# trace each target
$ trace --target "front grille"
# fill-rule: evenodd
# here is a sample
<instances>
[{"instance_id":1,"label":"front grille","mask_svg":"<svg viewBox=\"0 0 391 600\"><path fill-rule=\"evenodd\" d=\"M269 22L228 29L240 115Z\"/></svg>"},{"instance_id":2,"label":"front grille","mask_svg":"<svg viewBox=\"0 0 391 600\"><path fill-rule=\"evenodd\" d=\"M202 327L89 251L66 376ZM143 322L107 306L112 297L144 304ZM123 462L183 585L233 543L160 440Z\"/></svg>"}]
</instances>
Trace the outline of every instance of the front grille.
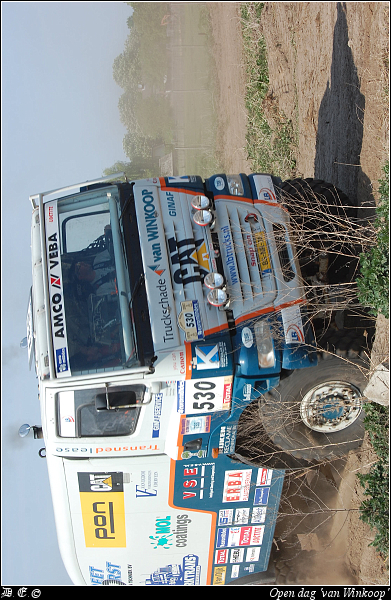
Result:
<instances>
[{"instance_id":1,"label":"front grille","mask_svg":"<svg viewBox=\"0 0 391 600\"><path fill-rule=\"evenodd\" d=\"M272 305L276 294L271 262L267 245L267 234L262 223L258 220L247 218L249 211L236 202L216 202L218 229L223 266L228 285L228 291L231 301L230 307L236 319L242 315L251 313L266 307Z\"/></svg>"}]
</instances>

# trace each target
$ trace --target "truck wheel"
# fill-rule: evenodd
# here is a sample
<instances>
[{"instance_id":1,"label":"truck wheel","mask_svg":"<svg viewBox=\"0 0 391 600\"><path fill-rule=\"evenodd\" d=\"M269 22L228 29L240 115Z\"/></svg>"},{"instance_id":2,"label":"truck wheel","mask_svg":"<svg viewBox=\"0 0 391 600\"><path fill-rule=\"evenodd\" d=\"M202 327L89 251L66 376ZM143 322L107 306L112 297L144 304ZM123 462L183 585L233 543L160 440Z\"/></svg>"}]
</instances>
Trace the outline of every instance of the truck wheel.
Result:
<instances>
[{"instance_id":1,"label":"truck wheel","mask_svg":"<svg viewBox=\"0 0 391 600\"><path fill-rule=\"evenodd\" d=\"M357 209L355 205L344 192L335 186L322 180L311 178L302 179L299 178L283 182L281 186L282 194L282 201L286 202L288 210L308 229L314 229L319 228L319 217L324 219L324 226L327 231L331 231L333 224L327 221L327 216L344 217L351 219L355 218L357 214ZM291 203L289 199L295 200Z\"/></svg>"},{"instance_id":2,"label":"truck wheel","mask_svg":"<svg viewBox=\"0 0 391 600\"><path fill-rule=\"evenodd\" d=\"M328 273L328 283L345 283L351 280L357 267L359 248L352 242L356 225L357 208L347 195L333 185L321 180L308 178L284 181L281 186L281 199L291 216L296 246L299 252L299 259L303 276L312 275L317 257L321 252L327 253L329 262Z\"/></svg>"},{"instance_id":3,"label":"truck wheel","mask_svg":"<svg viewBox=\"0 0 391 600\"><path fill-rule=\"evenodd\" d=\"M284 451L299 459L314 461L330 460L343 457L350 451L361 446L365 432L363 424L364 412L362 408L362 391L366 385L367 362L359 354L357 341L352 339L349 347L342 350L337 346L331 349L344 356L333 355L324 350L320 352L317 366L294 371L280 382L279 386L265 394L261 399L259 409L262 416L262 424L272 442ZM343 341L344 336L339 334L337 342Z\"/></svg>"}]
</instances>

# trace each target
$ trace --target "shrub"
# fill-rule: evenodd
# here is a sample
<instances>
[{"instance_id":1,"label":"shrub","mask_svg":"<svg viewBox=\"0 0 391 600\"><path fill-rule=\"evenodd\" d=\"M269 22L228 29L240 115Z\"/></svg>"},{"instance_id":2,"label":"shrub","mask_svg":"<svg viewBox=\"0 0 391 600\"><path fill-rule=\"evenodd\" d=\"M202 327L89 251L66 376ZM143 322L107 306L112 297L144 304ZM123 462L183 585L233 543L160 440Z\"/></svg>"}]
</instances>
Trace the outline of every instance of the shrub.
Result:
<instances>
[{"instance_id":1,"label":"shrub","mask_svg":"<svg viewBox=\"0 0 391 600\"><path fill-rule=\"evenodd\" d=\"M375 315L380 312L387 318L389 318L389 208L389 162L383 168L384 175L383 179L379 180L379 190L380 198L379 203L376 209L376 218L374 224L376 235L374 244L367 253L360 254L360 276L357 281L358 289L358 296L359 300L364 306L371 307L371 313Z\"/></svg>"},{"instance_id":2,"label":"shrub","mask_svg":"<svg viewBox=\"0 0 391 600\"><path fill-rule=\"evenodd\" d=\"M389 459L388 441L389 423L389 412L387 408L378 404L367 403L364 407L366 415L364 421L365 427L369 434L372 445L379 459L371 468L368 474L358 474L357 476L364 489L364 495L369 497L360 504L360 519L377 530L374 540L371 544L384 558L388 557L389 539Z\"/></svg>"}]
</instances>

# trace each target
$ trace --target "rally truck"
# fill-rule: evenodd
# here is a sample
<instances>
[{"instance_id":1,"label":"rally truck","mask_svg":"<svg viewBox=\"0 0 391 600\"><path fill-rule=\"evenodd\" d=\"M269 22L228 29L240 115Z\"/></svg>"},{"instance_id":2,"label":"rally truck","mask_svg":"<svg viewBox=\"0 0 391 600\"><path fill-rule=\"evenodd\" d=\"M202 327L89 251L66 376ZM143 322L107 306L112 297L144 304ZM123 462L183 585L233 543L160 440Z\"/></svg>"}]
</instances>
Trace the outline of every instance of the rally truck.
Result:
<instances>
[{"instance_id":1,"label":"rally truck","mask_svg":"<svg viewBox=\"0 0 391 600\"><path fill-rule=\"evenodd\" d=\"M266 174L215 175L203 181L199 176L161 177L132 181L117 175L31 196L32 214L32 286L28 315L28 348L38 376L43 436L60 550L67 571L75 585L221 585L244 581L245 576L270 578L269 561L285 470L344 454L362 443L361 391L364 383L357 343L343 327L341 315L330 318L332 335L319 351L307 305L307 291L331 282L339 252L320 241L316 250L297 252L289 211L308 231L312 226L300 208L303 195L332 202L337 218L343 206L332 186L313 180L294 180L288 183ZM246 435L246 427L255 421L263 436ZM289 193L290 209L284 199Z\"/></svg>"}]
</instances>

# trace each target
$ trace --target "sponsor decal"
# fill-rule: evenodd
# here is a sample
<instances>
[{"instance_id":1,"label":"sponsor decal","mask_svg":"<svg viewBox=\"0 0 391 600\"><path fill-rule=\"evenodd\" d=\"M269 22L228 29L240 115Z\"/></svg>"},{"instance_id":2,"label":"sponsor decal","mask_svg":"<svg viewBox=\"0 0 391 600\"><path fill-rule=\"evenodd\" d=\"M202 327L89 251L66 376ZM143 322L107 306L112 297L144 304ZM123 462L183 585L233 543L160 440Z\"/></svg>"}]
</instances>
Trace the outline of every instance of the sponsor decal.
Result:
<instances>
[{"instance_id":1,"label":"sponsor decal","mask_svg":"<svg viewBox=\"0 0 391 600\"><path fill-rule=\"evenodd\" d=\"M59 455L67 455L71 454L76 455L84 455L88 454L93 455L100 455L101 453L112 454L123 454L128 455L132 452L160 451L159 445L155 444L144 444L142 443L137 445L125 446L126 445L97 447L94 445L89 445L79 446L75 445L69 446L70 445L56 446L54 451Z\"/></svg>"},{"instance_id":2,"label":"sponsor decal","mask_svg":"<svg viewBox=\"0 0 391 600\"><path fill-rule=\"evenodd\" d=\"M243 398L246 402L250 402L251 398L252 387L251 384L245 384L243 388Z\"/></svg>"},{"instance_id":3,"label":"sponsor decal","mask_svg":"<svg viewBox=\"0 0 391 600\"><path fill-rule=\"evenodd\" d=\"M219 346L217 344L211 345L196 346L195 350L196 360L196 365L197 370L214 369L220 368Z\"/></svg>"},{"instance_id":4,"label":"sponsor decal","mask_svg":"<svg viewBox=\"0 0 391 600\"><path fill-rule=\"evenodd\" d=\"M89 566L89 571L90 581L91 585L102 585L104 580L110 580L120 582L122 582L121 571L121 566L107 561L105 566L105 570L101 569L91 566ZM125 585L124 583L121 584Z\"/></svg>"},{"instance_id":5,"label":"sponsor decal","mask_svg":"<svg viewBox=\"0 0 391 600\"><path fill-rule=\"evenodd\" d=\"M254 339L253 334L250 328L248 327L244 327L242 331L242 341L243 345L247 348L251 348L253 345L253 341Z\"/></svg>"},{"instance_id":6,"label":"sponsor decal","mask_svg":"<svg viewBox=\"0 0 391 600\"><path fill-rule=\"evenodd\" d=\"M215 470L216 466L214 462L195 466L194 464L187 464L183 466L183 471L181 475L183 477L182 484L182 496L181 500L185 500L197 498L201 500L208 494L209 498L212 498L214 494Z\"/></svg>"},{"instance_id":7,"label":"sponsor decal","mask_svg":"<svg viewBox=\"0 0 391 600\"><path fill-rule=\"evenodd\" d=\"M266 275L271 273L271 266L269 254L267 246L266 238L264 230L256 233L254 235L257 252L261 274Z\"/></svg>"},{"instance_id":8,"label":"sponsor decal","mask_svg":"<svg viewBox=\"0 0 391 600\"><path fill-rule=\"evenodd\" d=\"M158 492L158 472L149 470L150 471L141 471L140 478L140 484L136 484L136 498L143 498L156 497Z\"/></svg>"},{"instance_id":9,"label":"sponsor decal","mask_svg":"<svg viewBox=\"0 0 391 600\"><path fill-rule=\"evenodd\" d=\"M154 409L152 429L152 438L159 437L160 433L160 421L162 410L163 396L162 392L158 394L155 394Z\"/></svg>"},{"instance_id":10,"label":"sponsor decal","mask_svg":"<svg viewBox=\"0 0 391 600\"><path fill-rule=\"evenodd\" d=\"M224 189L225 185L224 179L221 177L216 177L214 181L214 185L217 190L221 191Z\"/></svg>"},{"instance_id":11,"label":"sponsor decal","mask_svg":"<svg viewBox=\"0 0 391 600\"><path fill-rule=\"evenodd\" d=\"M270 487L272 479L273 471L272 469L262 468L258 469L256 486L269 485Z\"/></svg>"},{"instance_id":12,"label":"sponsor decal","mask_svg":"<svg viewBox=\"0 0 391 600\"><path fill-rule=\"evenodd\" d=\"M220 510L219 513L218 521L218 525L232 525L234 512L233 509L227 509L223 510Z\"/></svg>"},{"instance_id":13,"label":"sponsor decal","mask_svg":"<svg viewBox=\"0 0 391 600\"><path fill-rule=\"evenodd\" d=\"M196 243L197 247L197 257L198 263L202 269L207 272L210 272L210 254L205 241L203 241L200 246L198 246L198 242Z\"/></svg>"},{"instance_id":14,"label":"sponsor decal","mask_svg":"<svg viewBox=\"0 0 391 600\"><path fill-rule=\"evenodd\" d=\"M238 565L234 565L232 566L231 575L231 579L238 578L239 576L240 566Z\"/></svg>"},{"instance_id":15,"label":"sponsor decal","mask_svg":"<svg viewBox=\"0 0 391 600\"><path fill-rule=\"evenodd\" d=\"M226 260L226 264L230 280L231 286L239 283L236 264L234 247L229 227L230 226L226 225L220 228L223 235L223 243L225 248Z\"/></svg>"},{"instance_id":16,"label":"sponsor decal","mask_svg":"<svg viewBox=\"0 0 391 600\"><path fill-rule=\"evenodd\" d=\"M189 554L183 557L182 564L170 564L156 570L145 581L145 585L162 585L166 586L171 585L200 585L201 566L199 564L199 557L194 554Z\"/></svg>"},{"instance_id":17,"label":"sponsor decal","mask_svg":"<svg viewBox=\"0 0 391 600\"><path fill-rule=\"evenodd\" d=\"M173 276L173 280L176 284L185 286L191 283L202 283L204 276L210 271L199 264L197 251L202 248L204 244L204 239L196 240L192 238L186 238L182 240L178 240L174 237L167 239L172 266Z\"/></svg>"},{"instance_id":18,"label":"sponsor decal","mask_svg":"<svg viewBox=\"0 0 391 600\"><path fill-rule=\"evenodd\" d=\"M292 306L281 310L282 317L284 330L285 342L289 344L303 343L305 340L303 324L301 315L300 308L296 306Z\"/></svg>"},{"instance_id":19,"label":"sponsor decal","mask_svg":"<svg viewBox=\"0 0 391 600\"><path fill-rule=\"evenodd\" d=\"M164 342L173 341L174 339L173 330L173 326L171 314L171 309L169 304L168 287L170 284L166 282L166 278L160 278L155 286L158 291L158 300L157 304L159 307L161 312L161 316L160 320L164 327L164 333L162 337Z\"/></svg>"},{"instance_id":20,"label":"sponsor decal","mask_svg":"<svg viewBox=\"0 0 391 600\"><path fill-rule=\"evenodd\" d=\"M254 175L253 179L256 187L257 196L260 201L276 203L277 201L273 183L271 177L266 175Z\"/></svg>"},{"instance_id":21,"label":"sponsor decal","mask_svg":"<svg viewBox=\"0 0 391 600\"><path fill-rule=\"evenodd\" d=\"M276 195L272 189L266 187L259 189L258 195L258 199L262 200L263 201L276 203L277 201Z\"/></svg>"},{"instance_id":22,"label":"sponsor decal","mask_svg":"<svg viewBox=\"0 0 391 600\"><path fill-rule=\"evenodd\" d=\"M195 417L182 418L181 423L181 427L180 431L182 435L187 435L203 433L210 433L211 416L193 416Z\"/></svg>"},{"instance_id":23,"label":"sponsor decal","mask_svg":"<svg viewBox=\"0 0 391 600\"><path fill-rule=\"evenodd\" d=\"M155 527L155 536L148 536L152 541L153 547L156 549L160 547L161 548L169 549L173 542L172 538L174 533L171 533L171 516L167 516L163 518L156 518Z\"/></svg>"},{"instance_id":24,"label":"sponsor decal","mask_svg":"<svg viewBox=\"0 0 391 600\"><path fill-rule=\"evenodd\" d=\"M110 548L126 547L125 518L123 483L123 473L78 473L80 499L86 547L103 548Z\"/></svg>"},{"instance_id":25,"label":"sponsor decal","mask_svg":"<svg viewBox=\"0 0 391 600\"><path fill-rule=\"evenodd\" d=\"M230 551L230 563L239 563L243 562L244 554L244 548L234 548L234 549Z\"/></svg>"},{"instance_id":26,"label":"sponsor decal","mask_svg":"<svg viewBox=\"0 0 391 600\"><path fill-rule=\"evenodd\" d=\"M193 414L209 412L215 412L221 410L227 410L230 408L232 393L232 376L228 377L215 377L210 380L201 380L177 381L177 411L183 414Z\"/></svg>"},{"instance_id":27,"label":"sponsor decal","mask_svg":"<svg viewBox=\"0 0 391 600\"><path fill-rule=\"evenodd\" d=\"M222 502L237 502L248 501L250 489L252 470L249 469L226 471L225 474Z\"/></svg>"},{"instance_id":28,"label":"sponsor decal","mask_svg":"<svg viewBox=\"0 0 391 600\"><path fill-rule=\"evenodd\" d=\"M56 350L56 368L58 373L62 373L69 370L68 362L67 349L68 348L61 348Z\"/></svg>"},{"instance_id":29,"label":"sponsor decal","mask_svg":"<svg viewBox=\"0 0 391 600\"><path fill-rule=\"evenodd\" d=\"M230 454L234 452L236 440L237 425L225 425L220 428L219 445L219 452L226 454Z\"/></svg>"},{"instance_id":30,"label":"sponsor decal","mask_svg":"<svg viewBox=\"0 0 391 600\"><path fill-rule=\"evenodd\" d=\"M215 551L215 564L223 564L228 562L228 550L224 549Z\"/></svg>"},{"instance_id":31,"label":"sponsor decal","mask_svg":"<svg viewBox=\"0 0 391 600\"><path fill-rule=\"evenodd\" d=\"M76 437L75 420L75 412L74 395L74 391L70 390L66 390L68 391L63 391L58 394L58 402L60 422L60 435L63 437Z\"/></svg>"},{"instance_id":32,"label":"sponsor decal","mask_svg":"<svg viewBox=\"0 0 391 600\"><path fill-rule=\"evenodd\" d=\"M237 525L243 525L248 524L249 520L250 510L249 508L241 508L235 510L235 515L234 524Z\"/></svg>"},{"instance_id":33,"label":"sponsor decal","mask_svg":"<svg viewBox=\"0 0 391 600\"><path fill-rule=\"evenodd\" d=\"M167 177L168 184L185 183L190 183L190 177L188 176L171 176Z\"/></svg>"},{"instance_id":34,"label":"sponsor decal","mask_svg":"<svg viewBox=\"0 0 391 600\"><path fill-rule=\"evenodd\" d=\"M185 352L181 350L180 351L172 353L172 364L173 370L181 375L185 375L186 373L186 361Z\"/></svg>"},{"instance_id":35,"label":"sponsor decal","mask_svg":"<svg viewBox=\"0 0 391 600\"><path fill-rule=\"evenodd\" d=\"M216 548L229 547L235 547L239 548L245 546L256 545L261 546L265 527L263 524L259 526L253 526L231 527L224 529L218 529Z\"/></svg>"},{"instance_id":36,"label":"sponsor decal","mask_svg":"<svg viewBox=\"0 0 391 600\"><path fill-rule=\"evenodd\" d=\"M173 193L169 191L166 191L166 196L168 211L169 216L174 217L178 216L177 215L175 203L175 198Z\"/></svg>"},{"instance_id":37,"label":"sponsor decal","mask_svg":"<svg viewBox=\"0 0 391 600\"><path fill-rule=\"evenodd\" d=\"M185 389L186 385L185 381L178 381L177 384L177 412L184 414L185 412Z\"/></svg>"},{"instance_id":38,"label":"sponsor decal","mask_svg":"<svg viewBox=\"0 0 391 600\"><path fill-rule=\"evenodd\" d=\"M155 207L153 191L147 189L143 189L141 193L142 193L142 198L144 214L146 228L147 234L147 238L149 242L154 241L159 239L158 223L157 220L158 214Z\"/></svg>"},{"instance_id":39,"label":"sponsor decal","mask_svg":"<svg viewBox=\"0 0 391 600\"><path fill-rule=\"evenodd\" d=\"M256 252L254 244L253 235L248 233L246 236L247 247L248 253L249 262L251 267L256 267L257 265Z\"/></svg>"},{"instance_id":40,"label":"sponsor decal","mask_svg":"<svg viewBox=\"0 0 391 600\"><path fill-rule=\"evenodd\" d=\"M259 546L257 547L253 547L246 550L246 559L245 557L246 562L255 562L259 561L260 552L261 548Z\"/></svg>"},{"instance_id":41,"label":"sponsor decal","mask_svg":"<svg viewBox=\"0 0 391 600\"><path fill-rule=\"evenodd\" d=\"M223 585L225 584L226 574L227 567L223 566L224 567L218 566L214 568L213 578L213 582L212 585Z\"/></svg>"},{"instance_id":42,"label":"sponsor decal","mask_svg":"<svg viewBox=\"0 0 391 600\"><path fill-rule=\"evenodd\" d=\"M251 523L264 523L266 518L266 512L267 508L265 507L260 506L258 507L254 507L252 511Z\"/></svg>"},{"instance_id":43,"label":"sponsor decal","mask_svg":"<svg viewBox=\"0 0 391 600\"><path fill-rule=\"evenodd\" d=\"M181 311L178 316L178 325L185 333L185 340L189 342L192 341L197 341L204 338L204 334L198 300L190 300L188 301L181 302Z\"/></svg>"},{"instance_id":44,"label":"sponsor decal","mask_svg":"<svg viewBox=\"0 0 391 600\"><path fill-rule=\"evenodd\" d=\"M149 268L158 275L161 276L165 271L165 269L160 269L159 266L161 265L153 266L155 265L150 266L149 264Z\"/></svg>"},{"instance_id":45,"label":"sponsor decal","mask_svg":"<svg viewBox=\"0 0 391 600\"><path fill-rule=\"evenodd\" d=\"M65 311L63 296L62 274L60 248L57 212L57 201L53 201L45 204L46 248L50 304L50 311L52 330L53 346L55 357L55 363L56 373L58 377L71 376L67 343Z\"/></svg>"},{"instance_id":46,"label":"sponsor decal","mask_svg":"<svg viewBox=\"0 0 391 600\"><path fill-rule=\"evenodd\" d=\"M256 488L254 498L254 505L267 505L268 503L269 495L270 491L270 487L264 487L262 488Z\"/></svg>"},{"instance_id":47,"label":"sponsor decal","mask_svg":"<svg viewBox=\"0 0 391 600\"><path fill-rule=\"evenodd\" d=\"M75 420L73 416L70 415L62 417L62 419L64 422L65 423L75 423Z\"/></svg>"}]
</instances>

